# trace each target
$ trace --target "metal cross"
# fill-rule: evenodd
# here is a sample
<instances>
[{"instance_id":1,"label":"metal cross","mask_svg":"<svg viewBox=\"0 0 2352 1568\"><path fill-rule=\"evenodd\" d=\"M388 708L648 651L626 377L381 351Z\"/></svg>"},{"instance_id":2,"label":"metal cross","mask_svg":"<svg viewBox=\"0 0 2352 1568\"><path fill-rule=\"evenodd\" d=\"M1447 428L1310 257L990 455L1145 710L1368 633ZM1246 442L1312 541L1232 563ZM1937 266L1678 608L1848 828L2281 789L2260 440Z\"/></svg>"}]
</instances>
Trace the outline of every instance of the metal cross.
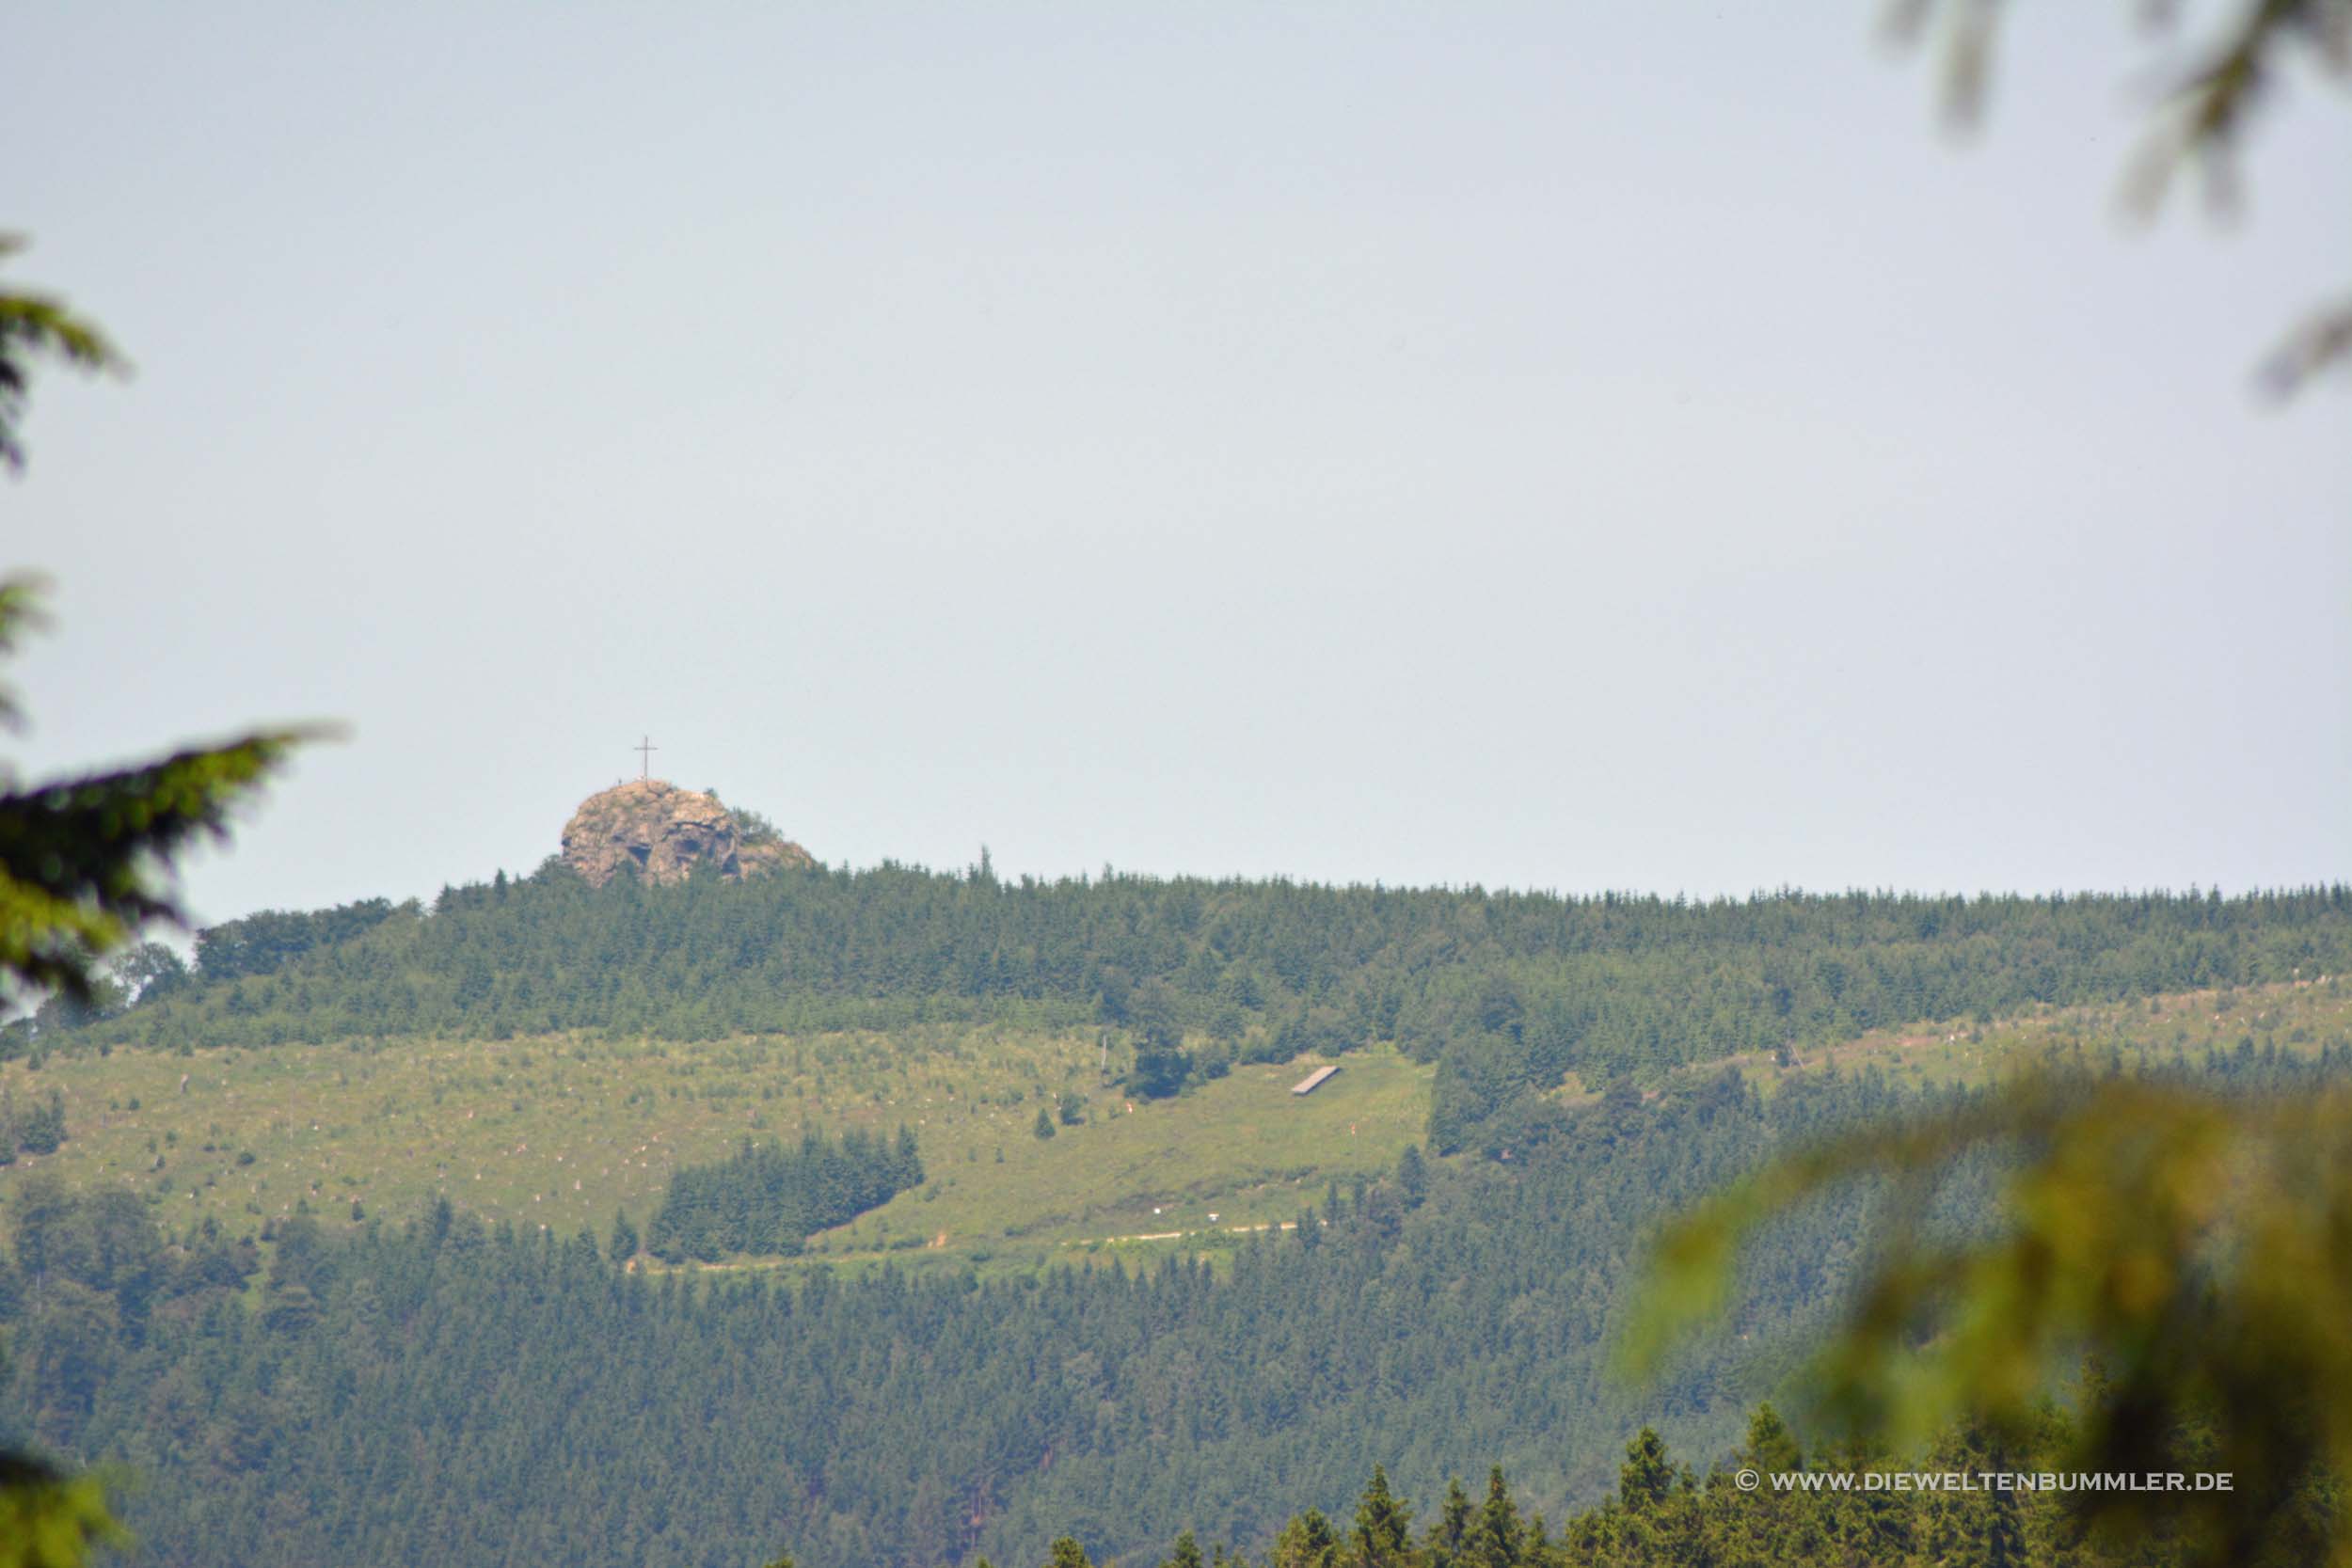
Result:
<instances>
[{"instance_id":1,"label":"metal cross","mask_svg":"<svg viewBox=\"0 0 2352 1568\"><path fill-rule=\"evenodd\" d=\"M641 779L649 779L649 755L652 751L660 749L650 744L649 736L642 738L640 747L634 749L641 752Z\"/></svg>"}]
</instances>

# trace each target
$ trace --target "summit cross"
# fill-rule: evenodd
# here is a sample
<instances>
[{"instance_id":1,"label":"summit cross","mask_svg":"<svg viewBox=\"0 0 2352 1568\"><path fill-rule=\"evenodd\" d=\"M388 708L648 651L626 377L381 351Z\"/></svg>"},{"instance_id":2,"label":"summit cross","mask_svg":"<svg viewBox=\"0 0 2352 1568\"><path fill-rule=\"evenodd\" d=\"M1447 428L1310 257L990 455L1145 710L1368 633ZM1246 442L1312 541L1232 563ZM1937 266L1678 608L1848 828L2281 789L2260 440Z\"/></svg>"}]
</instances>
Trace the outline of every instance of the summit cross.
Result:
<instances>
[{"instance_id":1,"label":"summit cross","mask_svg":"<svg viewBox=\"0 0 2352 1568\"><path fill-rule=\"evenodd\" d=\"M632 749L641 752L641 779L649 779L649 756L651 752L660 749L651 744L648 735L641 739L641 746Z\"/></svg>"}]
</instances>

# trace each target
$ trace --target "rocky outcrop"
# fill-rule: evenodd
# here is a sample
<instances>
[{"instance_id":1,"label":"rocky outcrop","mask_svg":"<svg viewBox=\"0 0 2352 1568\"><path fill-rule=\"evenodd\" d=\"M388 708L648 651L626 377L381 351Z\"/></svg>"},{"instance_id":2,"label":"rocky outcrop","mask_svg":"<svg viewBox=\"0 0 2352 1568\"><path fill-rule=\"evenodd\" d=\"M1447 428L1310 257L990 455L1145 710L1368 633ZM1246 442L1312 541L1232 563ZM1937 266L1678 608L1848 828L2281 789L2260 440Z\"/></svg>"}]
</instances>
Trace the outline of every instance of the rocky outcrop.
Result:
<instances>
[{"instance_id":1,"label":"rocky outcrop","mask_svg":"<svg viewBox=\"0 0 2352 1568\"><path fill-rule=\"evenodd\" d=\"M682 789L663 781L646 779L625 783L587 798L563 830L562 859L593 885L601 886L626 866L646 880L661 884L682 880L697 866L709 866L731 879L788 866L814 866L814 860L801 846L748 830L712 794Z\"/></svg>"}]
</instances>

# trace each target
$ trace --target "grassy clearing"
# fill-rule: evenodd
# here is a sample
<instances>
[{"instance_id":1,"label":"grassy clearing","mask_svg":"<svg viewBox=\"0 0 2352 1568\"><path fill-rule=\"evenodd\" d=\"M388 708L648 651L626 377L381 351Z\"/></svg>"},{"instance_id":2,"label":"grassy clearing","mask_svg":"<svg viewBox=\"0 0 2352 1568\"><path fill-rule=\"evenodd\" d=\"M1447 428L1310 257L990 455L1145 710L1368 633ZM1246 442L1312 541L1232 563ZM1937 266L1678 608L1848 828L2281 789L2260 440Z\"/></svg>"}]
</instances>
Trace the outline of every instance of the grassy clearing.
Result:
<instances>
[{"instance_id":1,"label":"grassy clearing","mask_svg":"<svg viewBox=\"0 0 2352 1568\"><path fill-rule=\"evenodd\" d=\"M1924 1086L1983 1082L2005 1073L2057 1061L2102 1064L2112 1047L2127 1067L2248 1044L2294 1052L2315 1052L2324 1044L2352 1045L2352 990L2337 976L2262 987L2179 993L2136 1002L2060 1008L2044 1006L2026 1015L1983 1022L1963 1020L1874 1031L1852 1041L1808 1053L1798 1069L1778 1069L1768 1055L1747 1055L1731 1059L1769 1094L1793 1071L1875 1067L1907 1084Z\"/></svg>"},{"instance_id":2,"label":"grassy clearing","mask_svg":"<svg viewBox=\"0 0 2352 1568\"><path fill-rule=\"evenodd\" d=\"M1041 1141L1030 1131L1036 1113L1003 1120L948 1122L925 1148L928 1182L813 1243L821 1256L917 1247L963 1253L1035 1255L1179 1232L1216 1232L1295 1220L1328 1184L1390 1169L1404 1148L1423 1136L1431 1069L1387 1050L1349 1054L1340 1073L1310 1097L1294 1097L1289 1087L1321 1062L1311 1057L1280 1067L1246 1067L1177 1099L1148 1102L1101 1089L1087 1109L1088 1123Z\"/></svg>"},{"instance_id":3,"label":"grassy clearing","mask_svg":"<svg viewBox=\"0 0 2352 1568\"><path fill-rule=\"evenodd\" d=\"M739 1141L911 1124L920 1136L929 1180L812 1243L810 1260L858 1267L882 1260L1009 1271L1040 1262L1232 1248L1237 1228L1292 1222L1327 1185L1385 1170L1425 1127L1431 1070L1385 1050L1351 1053L1333 1081L1304 1100L1287 1092L1316 1062L1245 1068L1169 1101L1136 1101L1102 1082L1092 1036L938 1026L898 1034L773 1037L690 1045L547 1037L505 1042L420 1040L168 1054L132 1051L0 1065L0 1088L22 1104L62 1091L71 1138L56 1154L0 1169L0 1208L29 1172L53 1171L76 1188L118 1187L142 1194L175 1228L211 1218L235 1235L305 1206L327 1221L405 1217L437 1193L494 1221L607 1235L616 1209L647 1221L677 1164L719 1159ZM2299 1052L2352 1038L2352 989L2329 980L1876 1032L1780 1069L1768 1057L1734 1060L1769 1094L1794 1070L1874 1066L1915 1085L1972 1082L2050 1056L2120 1049L2127 1061L2251 1043ZM1082 1097L1084 1124L1035 1138L1036 1114L1067 1091Z\"/></svg>"},{"instance_id":4,"label":"grassy clearing","mask_svg":"<svg viewBox=\"0 0 2352 1568\"><path fill-rule=\"evenodd\" d=\"M1306 1068L1247 1068L1170 1102L1132 1101L1101 1083L1092 1037L943 1028L895 1036L842 1035L684 1045L547 1037L503 1042L419 1040L167 1054L128 1051L0 1066L0 1088L22 1103L63 1092L71 1138L56 1154L0 1170L0 1206L30 1171L50 1170L76 1188L119 1187L147 1196L163 1222L181 1227L211 1218L233 1235L307 1208L326 1220L407 1216L437 1193L494 1221L606 1235L618 1208L644 1225L677 1164L719 1159L742 1138L797 1138L803 1130L915 1128L931 1180L816 1245L830 1259L908 1251L1041 1257L1073 1239L1166 1227L1216 1212L1233 1224L1295 1217L1310 1190L1389 1164L1425 1121L1429 1070L1385 1053L1360 1053L1319 1094L1300 1101L1286 1091ZM1036 1139L1034 1118L1066 1091L1081 1096L1085 1124Z\"/></svg>"}]
</instances>

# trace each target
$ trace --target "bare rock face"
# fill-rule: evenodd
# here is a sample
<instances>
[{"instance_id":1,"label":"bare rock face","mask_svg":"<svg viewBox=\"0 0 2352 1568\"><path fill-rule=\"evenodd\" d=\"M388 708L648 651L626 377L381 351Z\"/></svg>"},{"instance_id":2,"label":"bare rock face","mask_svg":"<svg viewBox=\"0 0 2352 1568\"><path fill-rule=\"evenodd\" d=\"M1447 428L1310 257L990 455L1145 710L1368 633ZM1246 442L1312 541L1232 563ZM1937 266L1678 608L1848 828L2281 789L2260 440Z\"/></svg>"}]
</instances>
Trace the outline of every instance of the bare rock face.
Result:
<instances>
[{"instance_id":1,"label":"bare rock face","mask_svg":"<svg viewBox=\"0 0 2352 1568\"><path fill-rule=\"evenodd\" d=\"M666 884L682 880L698 865L707 865L733 879L787 866L812 866L816 862L800 845L767 837L748 838L738 819L711 794L681 789L662 780L629 781L592 796L582 802L564 830L561 857L592 885L602 886L626 865L648 881Z\"/></svg>"}]
</instances>

